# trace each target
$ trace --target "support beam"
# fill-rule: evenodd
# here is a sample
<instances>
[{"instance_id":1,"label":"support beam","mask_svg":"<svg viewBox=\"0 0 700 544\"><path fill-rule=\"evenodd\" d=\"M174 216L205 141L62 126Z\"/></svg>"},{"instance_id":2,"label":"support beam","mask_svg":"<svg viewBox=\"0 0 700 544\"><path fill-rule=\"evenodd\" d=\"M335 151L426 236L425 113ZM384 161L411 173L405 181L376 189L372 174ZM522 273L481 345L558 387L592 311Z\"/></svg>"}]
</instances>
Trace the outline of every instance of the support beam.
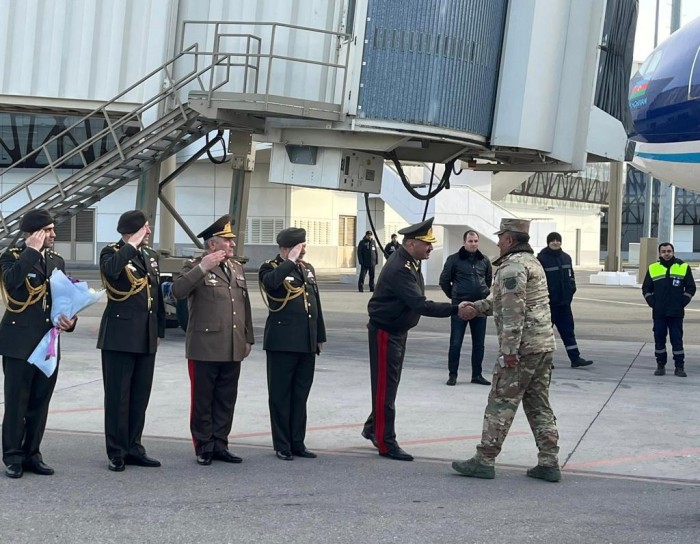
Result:
<instances>
[{"instance_id":1,"label":"support beam","mask_svg":"<svg viewBox=\"0 0 700 544\"><path fill-rule=\"evenodd\" d=\"M625 165L623 162L611 162L610 167L609 208L608 217L607 256L605 263L605 270L614 272L621 271L621 261L620 257L621 243L622 207L624 193Z\"/></svg>"},{"instance_id":2,"label":"support beam","mask_svg":"<svg viewBox=\"0 0 700 544\"><path fill-rule=\"evenodd\" d=\"M252 139L252 134L229 133L229 153L231 154L232 180L230 204L230 213L232 217L232 229L236 237L236 254L238 259L243 262L248 261L244 254L244 247L246 234L248 202L252 175L255 164L255 149Z\"/></svg>"},{"instance_id":3,"label":"support beam","mask_svg":"<svg viewBox=\"0 0 700 544\"><path fill-rule=\"evenodd\" d=\"M138 181L135 208L143 211L149 222L154 227L159 193L160 169L160 164L156 164L151 168L140 176Z\"/></svg>"},{"instance_id":4,"label":"support beam","mask_svg":"<svg viewBox=\"0 0 700 544\"><path fill-rule=\"evenodd\" d=\"M160 211L159 238L159 251L163 254L175 255L175 221L173 215L166 208L162 206ZM174 155L163 161L160 172L161 182L163 177L167 177L176 170L176 156ZM176 207L176 183L172 183L161 189L161 193Z\"/></svg>"}]
</instances>

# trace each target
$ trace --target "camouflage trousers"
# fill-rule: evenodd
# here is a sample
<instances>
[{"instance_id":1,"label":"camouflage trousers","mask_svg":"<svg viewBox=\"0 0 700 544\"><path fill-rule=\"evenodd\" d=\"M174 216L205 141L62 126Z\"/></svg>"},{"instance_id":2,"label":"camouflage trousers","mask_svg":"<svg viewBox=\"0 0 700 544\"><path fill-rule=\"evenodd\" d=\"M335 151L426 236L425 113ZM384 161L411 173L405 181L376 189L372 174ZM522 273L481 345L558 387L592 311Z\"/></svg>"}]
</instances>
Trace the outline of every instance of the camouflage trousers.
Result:
<instances>
[{"instance_id":1,"label":"camouflage trousers","mask_svg":"<svg viewBox=\"0 0 700 544\"><path fill-rule=\"evenodd\" d=\"M485 411L481 444L477 448L476 458L483 464L493 465L500 452L521 401L539 450L538 464L544 466L558 466L558 435L555 418L549 400L549 389L553 356L553 352L523 356L515 367L503 368L496 363L492 380L492 386Z\"/></svg>"}]
</instances>

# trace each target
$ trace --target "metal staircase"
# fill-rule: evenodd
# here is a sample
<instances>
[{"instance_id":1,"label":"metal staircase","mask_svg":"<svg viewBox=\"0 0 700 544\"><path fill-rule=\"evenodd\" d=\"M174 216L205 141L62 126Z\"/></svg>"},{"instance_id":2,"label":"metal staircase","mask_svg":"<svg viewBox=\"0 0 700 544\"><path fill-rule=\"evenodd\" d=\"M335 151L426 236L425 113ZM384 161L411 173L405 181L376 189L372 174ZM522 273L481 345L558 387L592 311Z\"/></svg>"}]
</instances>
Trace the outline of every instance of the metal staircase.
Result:
<instances>
[{"instance_id":1,"label":"metal staircase","mask_svg":"<svg viewBox=\"0 0 700 544\"><path fill-rule=\"evenodd\" d=\"M331 81L343 72L342 84L337 96L344 96L349 53L344 49L344 63L322 62L312 56L298 56L275 48L275 33L299 33L318 37L328 42L332 54L339 55L341 41L347 42L349 37L340 33L280 23L185 21L178 54L115 97L79 120L0 172L4 185L11 185L30 164L43 166L0 196L0 246L7 247L19 238L19 219L30 209L45 209L51 213L59 224L142 175L161 162L215 130L229 129L250 134L265 131L265 117L309 118L329 121L343 118L339 100L324 100L333 86L324 81L319 92L311 92L312 100L307 96L275 96L273 83L291 75L283 71L286 63L292 66L314 66L329 70ZM184 48L184 36L188 28L202 29L207 36L205 51L197 43ZM128 113L115 113L115 105L143 100L134 98L147 89L152 89L152 96ZM85 127L103 127L92 135ZM252 34L250 29L258 29L259 35ZM76 171L76 163L83 166Z\"/></svg>"},{"instance_id":2,"label":"metal staircase","mask_svg":"<svg viewBox=\"0 0 700 544\"><path fill-rule=\"evenodd\" d=\"M19 219L30 209L45 209L55 217L57 224L62 222L143 174L155 165L201 138L218 127L217 121L204 119L180 99L179 91L196 80L201 84L201 76L216 67L215 62L200 70L194 69L178 79L173 79L173 70L178 59L196 50L196 44L170 60L112 99L82 118L0 173L7 179L11 173L20 172L23 164L29 159L42 162L46 165L0 196L0 245L7 246L19 236ZM138 88L161 87L162 80L168 83L166 87L127 114L110 113L110 107ZM82 141L78 131L88 123L98 123L105 128ZM102 153L88 162L86 150L103 145ZM69 161L75 162L77 156L84 167L76 171L66 170ZM72 147L54 143L68 140L80 143ZM156 119L149 123L144 122L145 117ZM7 214L4 210L11 206L12 211Z\"/></svg>"}]
</instances>

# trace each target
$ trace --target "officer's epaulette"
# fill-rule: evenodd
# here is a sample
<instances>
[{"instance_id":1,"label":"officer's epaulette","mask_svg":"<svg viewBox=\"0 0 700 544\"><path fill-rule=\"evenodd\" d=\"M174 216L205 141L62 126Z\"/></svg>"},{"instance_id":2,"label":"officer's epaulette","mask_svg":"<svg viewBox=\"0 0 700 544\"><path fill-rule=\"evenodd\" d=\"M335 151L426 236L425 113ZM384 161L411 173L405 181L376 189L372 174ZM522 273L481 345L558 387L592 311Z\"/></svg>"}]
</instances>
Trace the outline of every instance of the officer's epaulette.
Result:
<instances>
[{"instance_id":1,"label":"officer's epaulette","mask_svg":"<svg viewBox=\"0 0 700 544\"><path fill-rule=\"evenodd\" d=\"M21 258L20 257L21 249L15 246L11 247L7 250L17 259Z\"/></svg>"},{"instance_id":2,"label":"officer's epaulette","mask_svg":"<svg viewBox=\"0 0 700 544\"><path fill-rule=\"evenodd\" d=\"M147 250L154 253L157 253L157 251L153 248L149 246L142 246L142 250Z\"/></svg>"},{"instance_id":3,"label":"officer's epaulette","mask_svg":"<svg viewBox=\"0 0 700 544\"><path fill-rule=\"evenodd\" d=\"M54 256L61 257L61 255L57 252L53 250L49 249L46 250L47 257L50 256Z\"/></svg>"},{"instance_id":4,"label":"officer's epaulette","mask_svg":"<svg viewBox=\"0 0 700 544\"><path fill-rule=\"evenodd\" d=\"M199 263L202 259L202 257L197 257L195 258L189 259L188 262L193 263Z\"/></svg>"},{"instance_id":5,"label":"officer's epaulette","mask_svg":"<svg viewBox=\"0 0 700 544\"><path fill-rule=\"evenodd\" d=\"M405 263L404 267L410 270L411 268L411 264L409 260L408 259Z\"/></svg>"}]
</instances>

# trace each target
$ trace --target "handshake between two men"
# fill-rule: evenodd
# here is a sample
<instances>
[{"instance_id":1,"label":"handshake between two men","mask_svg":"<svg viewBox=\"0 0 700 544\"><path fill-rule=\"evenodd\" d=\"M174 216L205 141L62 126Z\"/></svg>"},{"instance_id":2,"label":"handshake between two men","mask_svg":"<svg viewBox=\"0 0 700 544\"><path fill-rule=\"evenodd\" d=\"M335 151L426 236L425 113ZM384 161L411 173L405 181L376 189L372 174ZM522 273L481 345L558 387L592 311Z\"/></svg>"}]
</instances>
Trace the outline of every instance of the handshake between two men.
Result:
<instances>
[{"instance_id":1,"label":"handshake between two men","mask_svg":"<svg viewBox=\"0 0 700 544\"><path fill-rule=\"evenodd\" d=\"M480 315L476 309L473 302L464 301L459 303L458 317L466 321L468 321Z\"/></svg>"}]
</instances>

